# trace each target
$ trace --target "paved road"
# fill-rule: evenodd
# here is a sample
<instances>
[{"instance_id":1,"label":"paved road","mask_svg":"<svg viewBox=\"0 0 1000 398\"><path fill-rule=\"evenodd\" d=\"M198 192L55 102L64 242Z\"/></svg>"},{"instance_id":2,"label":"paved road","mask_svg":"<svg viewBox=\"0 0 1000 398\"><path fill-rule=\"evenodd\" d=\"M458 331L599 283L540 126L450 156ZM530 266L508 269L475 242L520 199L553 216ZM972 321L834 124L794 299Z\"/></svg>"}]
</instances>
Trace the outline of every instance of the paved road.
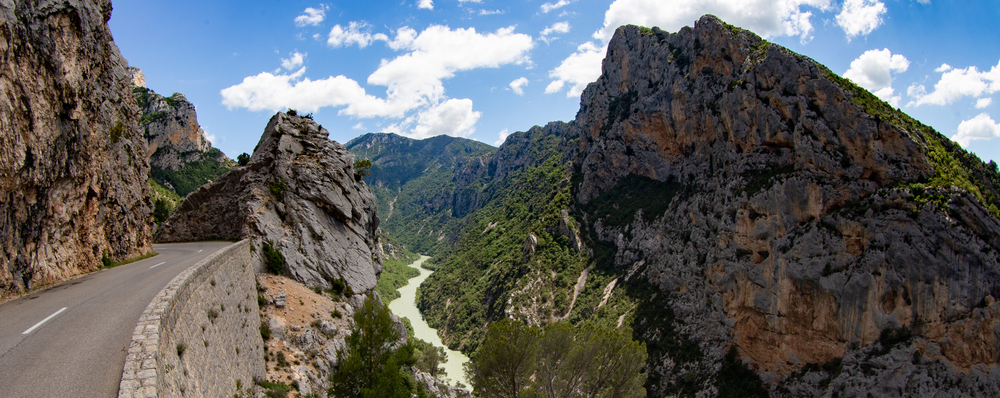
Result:
<instances>
[{"instance_id":1,"label":"paved road","mask_svg":"<svg viewBox=\"0 0 1000 398\"><path fill-rule=\"evenodd\" d=\"M151 258L85 276L4 304L0 306L0 398L30 397L116 397L127 350L137 320L151 300L172 278L208 255L226 246L229 242L199 242L191 243L153 245L159 255Z\"/></svg>"}]
</instances>

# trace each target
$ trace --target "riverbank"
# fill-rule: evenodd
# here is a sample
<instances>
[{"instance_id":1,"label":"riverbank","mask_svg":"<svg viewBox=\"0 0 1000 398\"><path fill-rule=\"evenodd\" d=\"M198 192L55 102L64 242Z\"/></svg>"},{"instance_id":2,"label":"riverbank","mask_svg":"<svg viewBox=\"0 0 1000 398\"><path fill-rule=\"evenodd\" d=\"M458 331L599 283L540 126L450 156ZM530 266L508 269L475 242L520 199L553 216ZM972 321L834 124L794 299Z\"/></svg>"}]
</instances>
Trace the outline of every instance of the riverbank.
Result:
<instances>
[{"instance_id":1,"label":"riverbank","mask_svg":"<svg viewBox=\"0 0 1000 398\"><path fill-rule=\"evenodd\" d=\"M470 384L466 381L463 366L470 359L461 352L448 349L442 342L435 329L431 328L423 319L415 303L416 289L427 277L431 275L432 271L422 268L421 264L430 257L422 255L418 260L408 266L416 269L420 272L419 276L409 279L409 283L399 289L401 297L389 303L389 308L397 317L405 317L409 319L413 328L415 337L428 342L435 346L442 347L446 350L448 360L443 366L448 380L452 383L460 383L468 388Z\"/></svg>"}]
</instances>

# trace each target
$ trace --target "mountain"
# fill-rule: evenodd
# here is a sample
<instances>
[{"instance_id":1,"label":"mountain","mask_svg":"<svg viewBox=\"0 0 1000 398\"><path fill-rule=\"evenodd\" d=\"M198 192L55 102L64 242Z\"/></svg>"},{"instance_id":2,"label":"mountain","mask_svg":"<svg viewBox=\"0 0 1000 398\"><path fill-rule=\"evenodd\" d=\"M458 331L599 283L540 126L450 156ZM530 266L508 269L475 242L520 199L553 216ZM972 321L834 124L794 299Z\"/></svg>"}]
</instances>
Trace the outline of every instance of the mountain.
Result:
<instances>
[{"instance_id":1,"label":"mountain","mask_svg":"<svg viewBox=\"0 0 1000 398\"><path fill-rule=\"evenodd\" d=\"M204 131L198 123L195 106L189 102L183 94L175 93L168 97L164 97L145 87L145 80L139 68L131 67L129 69L133 76L133 94L142 113L140 124L148 146L148 158L152 180L182 197L204 184L215 179L233 167L235 163L219 150L212 147Z\"/></svg>"},{"instance_id":2,"label":"mountain","mask_svg":"<svg viewBox=\"0 0 1000 398\"><path fill-rule=\"evenodd\" d=\"M239 166L187 195L157 232L156 239L163 242L215 239L252 239L254 256L264 264L275 258L272 270L287 275L309 286L366 294L374 288L382 268L377 231L379 222L374 198L353 165L354 157L341 144L328 140L328 132L308 117L298 116L291 112L272 116L248 164Z\"/></svg>"},{"instance_id":3,"label":"mountain","mask_svg":"<svg viewBox=\"0 0 1000 398\"><path fill-rule=\"evenodd\" d=\"M0 55L4 59L0 74L0 232L0 296L32 286L54 283L101 266L105 262L124 260L151 252L151 207L146 180L149 168L146 158L147 147L139 126L139 111L132 97L127 63L115 46L107 23L112 9L109 1L69 0L58 2L9 1L0 6L0 24L4 33L0 42Z\"/></svg>"},{"instance_id":4,"label":"mountain","mask_svg":"<svg viewBox=\"0 0 1000 398\"><path fill-rule=\"evenodd\" d=\"M346 148L359 159L369 159L372 163L369 184L377 199L382 228L395 237L411 251L431 254L436 248L449 246L454 242L444 239L453 231L461 229L460 220L482 204L477 192L482 183L479 179L485 170L486 161L496 152L495 148L477 141L447 136L439 136L417 141L394 134L370 133L347 142Z\"/></svg>"},{"instance_id":5,"label":"mountain","mask_svg":"<svg viewBox=\"0 0 1000 398\"><path fill-rule=\"evenodd\" d=\"M649 355L647 389L650 396L824 396L999 395L1000 320L1000 221L997 164L986 164L945 137L812 60L707 15L694 25L671 34L656 28L621 26L610 41L601 77L583 92L577 119L511 135L495 154L452 174L475 176L476 182L461 193L479 204L456 224L463 228L441 239L455 245L434 248L436 271L420 289L417 302L431 326L441 329L448 345L470 351L480 344L486 323L510 317L538 325L560 320L632 327L634 337L646 343ZM392 232L398 241L414 240L412 228ZM373 169L373 180L392 180ZM438 202L456 202L455 194Z\"/></svg>"}]
</instances>

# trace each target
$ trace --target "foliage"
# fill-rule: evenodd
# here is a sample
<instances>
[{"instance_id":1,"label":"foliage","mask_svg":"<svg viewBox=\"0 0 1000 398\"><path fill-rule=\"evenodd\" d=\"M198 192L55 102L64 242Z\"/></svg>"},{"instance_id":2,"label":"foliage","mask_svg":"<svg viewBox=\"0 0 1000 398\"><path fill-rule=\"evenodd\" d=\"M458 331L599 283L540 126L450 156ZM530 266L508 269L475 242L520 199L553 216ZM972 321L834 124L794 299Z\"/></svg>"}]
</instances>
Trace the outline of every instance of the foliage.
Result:
<instances>
[{"instance_id":1,"label":"foliage","mask_svg":"<svg viewBox=\"0 0 1000 398\"><path fill-rule=\"evenodd\" d=\"M483 343L473 355L466 367L467 376L479 397L511 398L535 396L558 398L583 397L645 397L645 390L642 386L647 376L641 372L646 363L645 345L631 340L630 331L599 327L589 323L577 329L565 323L555 323L543 328L527 326L517 321L504 320L492 323Z\"/></svg>"},{"instance_id":2,"label":"foliage","mask_svg":"<svg viewBox=\"0 0 1000 398\"><path fill-rule=\"evenodd\" d=\"M109 133L112 141L114 143L118 143L122 136L129 138L128 134L125 131L123 122L119 121L109 129Z\"/></svg>"},{"instance_id":3,"label":"foliage","mask_svg":"<svg viewBox=\"0 0 1000 398\"><path fill-rule=\"evenodd\" d=\"M174 209L174 204L168 200L164 198L157 198L154 202L154 209L153 214L155 222L159 224L163 222L167 219Z\"/></svg>"},{"instance_id":4,"label":"foliage","mask_svg":"<svg viewBox=\"0 0 1000 398\"><path fill-rule=\"evenodd\" d=\"M274 274L279 275L284 271L285 265L285 259L281 252L272 246L272 241L264 241L262 248L262 252L264 256L265 264L267 269Z\"/></svg>"},{"instance_id":5,"label":"foliage","mask_svg":"<svg viewBox=\"0 0 1000 398\"><path fill-rule=\"evenodd\" d=\"M149 180L150 190L150 197L154 202L161 199L166 200L169 205L173 208L175 208L182 198L176 193L166 188L154 179L150 178Z\"/></svg>"},{"instance_id":6,"label":"foliage","mask_svg":"<svg viewBox=\"0 0 1000 398\"><path fill-rule=\"evenodd\" d=\"M266 341L267 340L271 339L272 332L268 324L264 322L261 322L259 329L262 339Z\"/></svg>"},{"instance_id":7,"label":"foliage","mask_svg":"<svg viewBox=\"0 0 1000 398\"><path fill-rule=\"evenodd\" d=\"M394 300L400 297L398 289L406 285L410 279L419 276L420 271L408 265L419 259L420 256L401 248L397 250L396 258L388 255L383 258L383 269L375 289L386 303L390 303ZM383 237L386 241L391 238Z\"/></svg>"},{"instance_id":8,"label":"foliage","mask_svg":"<svg viewBox=\"0 0 1000 398\"><path fill-rule=\"evenodd\" d=\"M400 336L395 326L387 307L369 296L356 312L350 335L344 340L348 348L338 353L338 371L331 376L332 387L330 394L337 397L359 397L363 398L390 397L409 398L418 387L408 380L403 370L403 366L411 366L415 363L413 353L413 346L409 344L397 345Z\"/></svg>"},{"instance_id":9,"label":"foliage","mask_svg":"<svg viewBox=\"0 0 1000 398\"><path fill-rule=\"evenodd\" d=\"M266 380L257 380L256 384L265 389L265 396L269 398L283 398L287 397L289 392L293 391L293 387L279 382L270 382Z\"/></svg>"},{"instance_id":10,"label":"foliage","mask_svg":"<svg viewBox=\"0 0 1000 398\"><path fill-rule=\"evenodd\" d=\"M717 381L718 392L718 398L728 398L759 397L764 398L769 397L769 393L763 385L761 378L739 359L738 353L735 346L731 346L722 364L722 368L716 377Z\"/></svg>"},{"instance_id":11,"label":"foliage","mask_svg":"<svg viewBox=\"0 0 1000 398\"><path fill-rule=\"evenodd\" d=\"M270 184L269 187L269 191L271 195L275 200L279 202L283 201L284 194L288 189L283 179L278 181Z\"/></svg>"},{"instance_id":12,"label":"foliage","mask_svg":"<svg viewBox=\"0 0 1000 398\"><path fill-rule=\"evenodd\" d=\"M247 165L250 159L250 155L245 152L237 156L237 164L241 166L243 166Z\"/></svg>"},{"instance_id":13,"label":"foliage","mask_svg":"<svg viewBox=\"0 0 1000 398\"><path fill-rule=\"evenodd\" d=\"M414 347L415 364L416 368L435 377L444 373L443 365L447 360L447 354L444 348L433 345L421 339L411 338L411 343Z\"/></svg>"},{"instance_id":14,"label":"foliage","mask_svg":"<svg viewBox=\"0 0 1000 398\"><path fill-rule=\"evenodd\" d=\"M172 170L155 167L151 168L150 173L151 178L161 185L168 183L175 188L177 194L183 197L208 182L216 179L227 172L232 168L232 163L220 161L223 155L218 148L212 148L200 155L202 159L187 163L179 170ZM181 157L186 158L189 153L182 153ZM157 152L164 150L162 146Z\"/></svg>"},{"instance_id":15,"label":"foliage","mask_svg":"<svg viewBox=\"0 0 1000 398\"><path fill-rule=\"evenodd\" d=\"M356 160L353 165L354 171L354 178L359 181L368 176L371 175L372 162L368 159L361 160Z\"/></svg>"}]
</instances>

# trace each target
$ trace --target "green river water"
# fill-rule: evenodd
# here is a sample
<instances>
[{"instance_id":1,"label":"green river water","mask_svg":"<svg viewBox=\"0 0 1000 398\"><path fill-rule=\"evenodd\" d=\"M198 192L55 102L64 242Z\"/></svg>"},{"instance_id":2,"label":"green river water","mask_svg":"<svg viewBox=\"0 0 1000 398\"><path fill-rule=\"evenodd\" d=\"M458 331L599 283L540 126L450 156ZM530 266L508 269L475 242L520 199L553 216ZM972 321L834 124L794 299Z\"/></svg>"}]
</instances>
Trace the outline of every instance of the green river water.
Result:
<instances>
[{"instance_id":1,"label":"green river water","mask_svg":"<svg viewBox=\"0 0 1000 398\"><path fill-rule=\"evenodd\" d=\"M399 289L401 297L389 303L389 308L395 316L408 318L411 322L416 337L426 341L435 346L443 347L446 351L448 360L444 365L446 376L439 375L440 380L446 377L451 383L459 382L468 387L464 373L463 366L470 359L460 352L448 349L442 342L435 330L428 326L422 317L415 303L416 288L433 272L422 268L421 264L430 257L422 256L409 266L418 270L420 275L409 280L407 285Z\"/></svg>"}]
</instances>

